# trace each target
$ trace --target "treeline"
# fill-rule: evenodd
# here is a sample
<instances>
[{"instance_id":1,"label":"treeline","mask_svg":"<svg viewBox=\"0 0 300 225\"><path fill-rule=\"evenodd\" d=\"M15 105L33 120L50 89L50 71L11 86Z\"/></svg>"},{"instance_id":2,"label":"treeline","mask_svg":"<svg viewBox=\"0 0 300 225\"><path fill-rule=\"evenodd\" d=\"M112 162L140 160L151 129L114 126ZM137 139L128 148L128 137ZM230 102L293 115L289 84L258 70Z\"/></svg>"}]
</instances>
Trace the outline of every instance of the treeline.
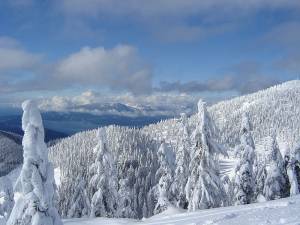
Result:
<instances>
[{"instance_id":1,"label":"treeline","mask_svg":"<svg viewBox=\"0 0 300 225\"><path fill-rule=\"evenodd\" d=\"M80 217L97 216L137 218L149 217L165 210L171 205L192 211L238 204L247 204L265 200L271 200L298 194L299 190L300 174L299 164L300 148L294 148L282 155L278 146L275 134L265 138L263 144L266 150L265 154L258 154L255 144L252 137L252 133L256 128L252 126L253 117L250 117L245 109L238 126L240 138L233 154L228 148L217 143L218 130L204 102L198 101L198 113L194 116L193 120L189 119L183 114L180 120L173 120L169 125L176 126L176 132L170 136L170 127L165 127L166 133L162 130L154 135L155 129L151 130L151 126L146 129L135 129L113 126L80 133L63 140L50 148L50 158L61 170L61 184L59 188L59 212L64 217ZM237 163L232 169L234 176L222 175L219 162L219 157L230 157L235 158ZM165 135L169 135L166 140Z\"/></svg>"}]
</instances>

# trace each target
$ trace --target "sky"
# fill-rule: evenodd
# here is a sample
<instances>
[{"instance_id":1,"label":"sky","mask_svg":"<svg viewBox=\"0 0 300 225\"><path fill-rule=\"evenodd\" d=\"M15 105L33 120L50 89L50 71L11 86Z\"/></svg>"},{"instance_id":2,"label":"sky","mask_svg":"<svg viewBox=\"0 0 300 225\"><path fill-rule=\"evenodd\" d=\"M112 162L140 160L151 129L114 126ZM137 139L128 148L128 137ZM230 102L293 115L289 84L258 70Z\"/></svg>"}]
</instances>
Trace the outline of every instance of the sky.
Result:
<instances>
[{"instance_id":1,"label":"sky","mask_svg":"<svg viewBox=\"0 0 300 225\"><path fill-rule=\"evenodd\" d=\"M135 106L139 105L192 104L200 97L212 102L254 92L300 76L300 1L284 0L158 0L0 0L0 106L17 105L26 98L38 99L49 109L65 109L74 104L78 105L105 102L120 102Z\"/></svg>"}]
</instances>

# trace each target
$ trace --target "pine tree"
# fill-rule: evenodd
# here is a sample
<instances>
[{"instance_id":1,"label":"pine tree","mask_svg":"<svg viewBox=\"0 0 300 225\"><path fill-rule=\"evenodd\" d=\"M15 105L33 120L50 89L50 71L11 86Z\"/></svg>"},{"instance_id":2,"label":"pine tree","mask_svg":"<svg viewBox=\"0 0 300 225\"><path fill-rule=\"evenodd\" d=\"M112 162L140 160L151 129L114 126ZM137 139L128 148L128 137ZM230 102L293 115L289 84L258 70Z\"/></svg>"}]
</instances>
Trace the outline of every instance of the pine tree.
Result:
<instances>
[{"instance_id":1,"label":"pine tree","mask_svg":"<svg viewBox=\"0 0 300 225\"><path fill-rule=\"evenodd\" d=\"M92 199L91 204L91 217L98 217L103 216L112 217L117 216L117 201L118 195L117 188L118 190L117 176L117 172L112 154L111 154L107 148L107 142L106 133L104 129L100 129L98 133L98 143L94 150L97 156L95 162L91 166L89 171L91 177L89 185L89 189L91 192Z\"/></svg>"},{"instance_id":2,"label":"pine tree","mask_svg":"<svg viewBox=\"0 0 300 225\"><path fill-rule=\"evenodd\" d=\"M185 186L187 182L188 174L188 168L189 162L190 156L189 158L190 143L190 139L187 124L187 119L186 114L182 114L181 117L181 131L182 135L179 137L178 146L176 153L176 167L174 176L174 180L171 186L170 193L171 191L171 198L177 206L178 207L187 208L188 203L186 198L185 191Z\"/></svg>"},{"instance_id":3,"label":"pine tree","mask_svg":"<svg viewBox=\"0 0 300 225\"><path fill-rule=\"evenodd\" d=\"M191 173L186 186L186 195L189 202L188 211L194 211L197 209L204 209L223 206L227 205L227 198L224 187L220 179L218 160L219 154L227 155L223 147L216 143L213 139L213 133L215 128L208 114L205 103L201 100L198 103L198 109L196 129L193 135L196 142L196 147L192 157L192 159L190 167Z\"/></svg>"},{"instance_id":4,"label":"pine tree","mask_svg":"<svg viewBox=\"0 0 300 225\"><path fill-rule=\"evenodd\" d=\"M235 181L235 204L239 205L242 204L248 204L253 201L254 193L254 181L253 166L255 158L255 154L254 149L255 149L253 139L251 135L251 125L248 117L245 112L242 119L240 145L236 149L236 155L239 155L239 161L235 170L236 174Z\"/></svg>"},{"instance_id":5,"label":"pine tree","mask_svg":"<svg viewBox=\"0 0 300 225\"><path fill-rule=\"evenodd\" d=\"M62 223L55 207L56 197L55 193L56 189L54 181L54 170L52 165L48 159L48 151L45 143L44 142L44 130L41 115L36 105L31 101L25 101L22 105L23 111L24 111L22 119L22 128L24 132L23 143L24 157L24 161L20 176L22 190L20 199L16 203L8 220L7 225L61 225Z\"/></svg>"},{"instance_id":6,"label":"pine tree","mask_svg":"<svg viewBox=\"0 0 300 225\"><path fill-rule=\"evenodd\" d=\"M297 174L297 169L299 162L296 160L294 151L290 152L289 149L285 154L284 160L285 166L285 170L286 168L289 183L290 187L290 196L296 195L299 194L299 188Z\"/></svg>"},{"instance_id":7,"label":"pine tree","mask_svg":"<svg viewBox=\"0 0 300 225\"><path fill-rule=\"evenodd\" d=\"M172 178L172 173L168 160L167 151L167 147L166 145L163 141L158 151L158 158L160 167L159 168L156 174L156 178L158 181L158 183L155 188L157 192L157 202L154 209L154 214L157 214L162 212L166 210L170 204L168 198L168 191L171 184Z\"/></svg>"},{"instance_id":8,"label":"pine tree","mask_svg":"<svg viewBox=\"0 0 300 225\"><path fill-rule=\"evenodd\" d=\"M76 218L87 217L89 214L91 207L91 206L87 192L86 188L86 184L84 180L83 179L82 173L81 173L76 177L76 181L72 181L76 184L74 185L75 189L73 192L73 194L71 202L71 207L68 211L67 216L69 218Z\"/></svg>"},{"instance_id":9,"label":"pine tree","mask_svg":"<svg viewBox=\"0 0 300 225\"><path fill-rule=\"evenodd\" d=\"M267 175L264 186L263 194L267 200L272 200L277 199L288 196L289 189L288 187L287 176L286 172L284 168L284 162L281 154L279 150L277 142L275 137L270 137L270 152L269 159L270 163L267 168Z\"/></svg>"},{"instance_id":10,"label":"pine tree","mask_svg":"<svg viewBox=\"0 0 300 225\"><path fill-rule=\"evenodd\" d=\"M118 213L118 217L127 218L134 218L135 216L134 212L132 209L132 200L133 198L132 193L132 189L130 189L129 180L130 179L124 178L120 180L119 185L119 189L118 193L119 195L118 204L118 208L119 212Z\"/></svg>"},{"instance_id":11,"label":"pine tree","mask_svg":"<svg viewBox=\"0 0 300 225\"><path fill-rule=\"evenodd\" d=\"M298 143L294 149L293 147L292 156L294 159L295 160L293 164L294 164L294 171L295 173L299 191L300 193L300 143Z\"/></svg>"},{"instance_id":12,"label":"pine tree","mask_svg":"<svg viewBox=\"0 0 300 225\"><path fill-rule=\"evenodd\" d=\"M14 206L14 194L12 184L10 180L5 176L0 178L0 215L7 219L8 219Z\"/></svg>"}]
</instances>

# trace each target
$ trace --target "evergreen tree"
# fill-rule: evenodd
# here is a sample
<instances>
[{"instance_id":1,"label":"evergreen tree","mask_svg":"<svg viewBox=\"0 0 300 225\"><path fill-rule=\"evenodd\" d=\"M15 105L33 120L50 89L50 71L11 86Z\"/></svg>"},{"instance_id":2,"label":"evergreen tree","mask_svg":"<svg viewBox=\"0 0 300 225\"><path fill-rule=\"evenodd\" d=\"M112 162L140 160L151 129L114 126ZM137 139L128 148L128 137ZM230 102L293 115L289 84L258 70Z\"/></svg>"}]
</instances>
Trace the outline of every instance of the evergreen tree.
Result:
<instances>
[{"instance_id":1,"label":"evergreen tree","mask_svg":"<svg viewBox=\"0 0 300 225\"><path fill-rule=\"evenodd\" d=\"M187 124L187 119L186 114L182 114L181 117L181 134L179 138L178 145L176 153L176 167L174 176L174 180L171 186L170 193L171 191L171 198L178 207L187 208L188 203L185 194L185 186L187 182L188 176L188 172L189 159L190 159L189 155L189 151L191 147L190 143L190 139Z\"/></svg>"},{"instance_id":2,"label":"evergreen tree","mask_svg":"<svg viewBox=\"0 0 300 225\"><path fill-rule=\"evenodd\" d=\"M255 154L254 149L255 149L253 139L251 135L251 125L248 117L245 112L242 119L241 132L240 145L236 149L236 155L239 155L239 161L235 170L236 174L235 181L235 204L239 205L242 204L248 204L253 201L254 193L254 180L253 167L255 158Z\"/></svg>"},{"instance_id":3,"label":"evergreen tree","mask_svg":"<svg viewBox=\"0 0 300 225\"><path fill-rule=\"evenodd\" d=\"M100 129L98 135L98 143L94 150L97 156L95 162L91 166L89 171L91 177L89 185L89 190L91 190L92 199L91 204L91 217L98 217L103 216L112 217L117 216L117 201L118 197L117 186L117 172L112 154L111 154L107 148L107 142L106 133L104 129Z\"/></svg>"},{"instance_id":4,"label":"evergreen tree","mask_svg":"<svg viewBox=\"0 0 300 225\"><path fill-rule=\"evenodd\" d=\"M224 187L220 179L218 160L219 154L227 155L227 154L223 147L215 142L213 139L213 135L215 128L208 114L205 103L201 99L198 103L198 109L196 129L193 135L196 142L196 147L192 159L190 167L191 173L186 186L186 195L189 202L188 211L194 211L197 209L204 209L223 206L227 205L227 198Z\"/></svg>"},{"instance_id":5,"label":"evergreen tree","mask_svg":"<svg viewBox=\"0 0 300 225\"><path fill-rule=\"evenodd\" d=\"M158 181L158 183L155 188L156 192L157 200L157 202L154 209L154 214L157 214L162 212L167 209L170 203L169 204L168 195L168 191L171 184L172 178L172 172L169 164L167 152L167 147L166 145L163 141L158 151L158 158L160 167L159 168L156 174L156 178Z\"/></svg>"},{"instance_id":6,"label":"evergreen tree","mask_svg":"<svg viewBox=\"0 0 300 225\"><path fill-rule=\"evenodd\" d=\"M57 190L54 181L54 170L52 165L48 159L48 151L45 143L44 142L44 130L41 115L36 105L31 101L25 101L22 105L23 111L24 111L22 119L22 128L24 132L23 143L24 157L24 161L20 176L22 190L20 199L16 203L8 220L7 225L61 225L62 223L55 207L56 199L55 191Z\"/></svg>"},{"instance_id":7,"label":"evergreen tree","mask_svg":"<svg viewBox=\"0 0 300 225\"><path fill-rule=\"evenodd\" d=\"M0 178L0 215L7 219L8 219L12 210L14 206L14 194L12 184L10 180L5 176Z\"/></svg>"},{"instance_id":8,"label":"evergreen tree","mask_svg":"<svg viewBox=\"0 0 300 225\"><path fill-rule=\"evenodd\" d=\"M270 162L267 168L267 175L264 186L263 194L267 200L271 200L278 199L283 197L287 197L289 191L286 170L285 172L284 166L284 162L281 154L279 150L277 142L275 137L270 137L270 151L269 160Z\"/></svg>"},{"instance_id":9,"label":"evergreen tree","mask_svg":"<svg viewBox=\"0 0 300 225\"><path fill-rule=\"evenodd\" d=\"M118 206L119 212L118 211L118 216L124 218L134 218L135 216L134 212L132 209L132 201L133 197L132 194L132 190L130 187L130 183L129 185L130 180L126 178L124 178L120 180L119 185L119 192L118 190L119 197L118 202L119 202Z\"/></svg>"},{"instance_id":10,"label":"evergreen tree","mask_svg":"<svg viewBox=\"0 0 300 225\"><path fill-rule=\"evenodd\" d=\"M295 156L295 152L290 152L289 149L286 153L285 151L284 164L285 162L285 167L287 174L290 187L290 196L296 195L299 194L299 188L297 174L297 168L299 163L296 159Z\"/></svg>"},{"instance_id":11,"label":"evergreen tree","mask_svg":"<svg viewBox=\"0 0 300 225\"><path fill-rule=\"evenodd\" d=\"M71 201L71 207L68 211L67 216L69 218L76 218L87 217L89 214L91 207L91 206L87 192L86 188L86 184L83 178L82 173L80 173L77 177L75 181L73 181L75 185L74 184L75 190L73 191L73 195Z\"/></svg>"}]
</instances>

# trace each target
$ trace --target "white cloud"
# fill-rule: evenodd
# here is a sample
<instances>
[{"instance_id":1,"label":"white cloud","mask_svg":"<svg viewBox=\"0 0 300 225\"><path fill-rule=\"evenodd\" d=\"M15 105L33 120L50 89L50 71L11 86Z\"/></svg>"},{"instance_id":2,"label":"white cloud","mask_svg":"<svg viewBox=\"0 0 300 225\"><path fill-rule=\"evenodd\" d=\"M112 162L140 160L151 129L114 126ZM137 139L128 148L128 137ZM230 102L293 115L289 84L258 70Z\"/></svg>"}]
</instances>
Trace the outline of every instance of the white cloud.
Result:
<instances>
[{"instance_id":1,"label":"white cloud","mask_svg":"<svg viewBox=\"0 0 300 225\"><path fill-rule=\"evenodd\" d=\"M155 116L160 115L171 116L178 115L182 112L191 113L194 111L198 97L186 94L164 93L155 93L145 96L141 96L133 95L129 93L120 95L107 95L91 91L87 91L77 96L70 97L64 96L57 96L39 100L39 106L42 110L49 111L63 111L84 112L98 114L98 115L105 114L112 114L130 116Z\"/></svg>"},{"instance_id":2,"label":"white cloud","mask_svg":"<svg viewBox=\"0 0 300 225\"><path fill-rule=\"evenodd\" d=\"M125 45L118 45L110 49L106 49L102 47L90 48L92 47L85 47L78 51L64 57L51 64L43 61L41 55L32 53L25 50L19 42L12 38L6 37L0 37L0 92L5 93L33 91L41 90L45 91L62 90L70 90L76 88L88 89L86 88L103 89L113 91L127 91L136 94L143 94L151 92L152 86L152 69L141 58L137 50L133 46Z\"/></svg>"},{"instance_id":3,"label":"white cloud","mask_svg":"<svg viewBox=\"0 0 300 225\"><path fill-rule=\"evenodd\" d=\"M120 45L110 49L105 49L102 47L95 48L85 47L78 52L72 54L60 62L56 70L55 79L65 82L71 82L80 85L85 85L95 87L103 87L107 86L111 89L132 91L134 93L145 93L150 91L152 86L151 82L152 76L150 68L141 60L135 48L127 45Z\"/></svg>"},{"instance_id":4,"label":"white cloud","mask_svg":"<svg viewBox=\"0 0 300 225\"><path fill-rule=\"evenodd\" d=\"M3 70L7 71L8 70L27 69L31 68L35 66L40 62L41 56L36 54L33 54L21 48L20 44L14 39L13 38L5 37L0 37L0 71ZM0 75L1 77L1 72Z\"/></svg>"},{"instance_id":5,"label":"white cloud","mask_svg":"<svg viewBox=\"0 0 300 225\"><path fill-rule=\"evenodd\" d=\"M126 20L126 24L133 24L138 26L142 23L142 28L153 34L162 40L167 41L192 41L200 38L217 35L228 30L228 28L238 27L246 18L262 10L271 10L273 11L281 9L299 13L300 9L300 1L272 0L253 0L249 1L241 0L150 0L91 0L87 1L83 0L62 0L59 4L66 16L74 18L78 21L81 17L82 21L91 21L84 19L89 18L104 22L107 19L119 23Z\"/></svg>"},{"instance_id":6,"label":"white cloud","mask_svg":"<svg viewBox=\"0 0 300 225\"><path fill-rule=\"evenodd\" d=\"M280 8L287 8L291 9L296 8L300 9L300 5L299 1L273 0L253 0L249 1L239 0L188 0L184 1L180 0L154 0L150 1L146 0L129 0L125 1L121 0L91 0L87 1L83 0L63 0L63 7L66 12L70 13L91 15L94 16L101 13L104 14L123 15L136 15L141 17L166 16L179 17L189 15L196 15L200 13L204 14L211 11L212 12L219 9L224 9L220 12L227 13L237 9L244 11L256 10L262 8L269 8L273 9ZM236 10L235 14L242 13L237 11Z\"/></svg>"}]
</instances>

